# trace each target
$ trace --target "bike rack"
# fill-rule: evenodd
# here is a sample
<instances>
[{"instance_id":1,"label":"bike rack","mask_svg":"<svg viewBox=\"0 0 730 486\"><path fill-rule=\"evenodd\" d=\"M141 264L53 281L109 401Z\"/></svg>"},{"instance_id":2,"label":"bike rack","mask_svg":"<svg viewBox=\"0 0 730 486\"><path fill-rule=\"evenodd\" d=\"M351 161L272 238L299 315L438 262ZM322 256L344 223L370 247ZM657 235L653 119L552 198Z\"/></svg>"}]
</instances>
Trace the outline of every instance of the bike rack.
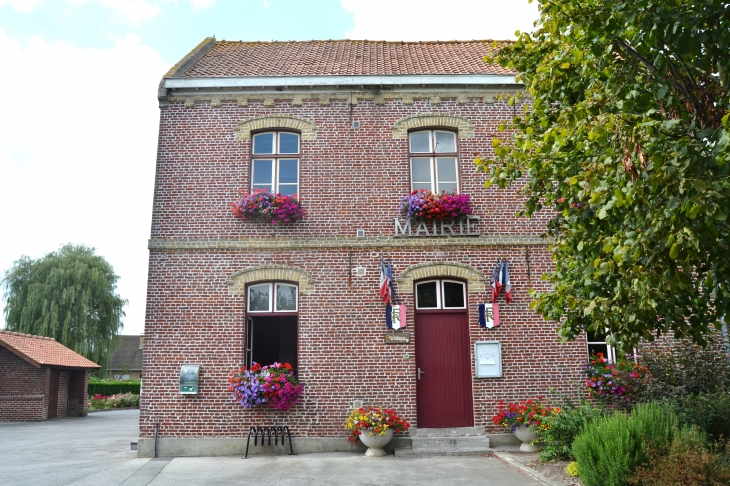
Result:
<instances>
[{"instance_id":1,"label":"bike rack","mask_svg":"<svg viewBox=\"0 0 730 486\"><path fill-rule=\"evenodd\" d=\"M258 445L258 438L261 437L261 446L265 446L264 441L267 436L268 438L268 445L271 446L272 432L274 439L274 445L278 445L278 438L281 437L282 446L285 446L284 437L284 431L287 434L290 448L290 453L287 455L294 455L293 450L290 432L288 426L256 427L251 426L249 432L247 442L246 451L244 459L248 459L248 455L250 440L253 433L254 439L254 446Z\"/></svg>"}]
</instances>

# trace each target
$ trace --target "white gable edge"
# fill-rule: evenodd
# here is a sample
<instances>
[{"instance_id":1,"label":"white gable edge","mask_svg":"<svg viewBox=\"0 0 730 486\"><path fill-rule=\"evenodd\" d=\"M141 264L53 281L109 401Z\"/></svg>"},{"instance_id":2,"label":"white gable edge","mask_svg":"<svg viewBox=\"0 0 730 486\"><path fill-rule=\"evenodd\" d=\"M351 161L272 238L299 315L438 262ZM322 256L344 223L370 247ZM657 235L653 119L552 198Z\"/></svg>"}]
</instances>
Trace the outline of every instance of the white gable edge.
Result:
<instances>
[{"instance_id":1,"label":"white gable edge","mask_svg":"<svg viewBox=\"0 0 730 486\"><path fill-rule=\"evenodd\" d=\"M185 78L165 78L164 87L169 89L202 88L238 88L261 87L291 87L338 86L389 85L443 85L460 86L477 85L522 86L515 81L515 75L379 75L345 76L332 75L322 76L261 76L227 77Z\"/></svg>"}]
</instances>

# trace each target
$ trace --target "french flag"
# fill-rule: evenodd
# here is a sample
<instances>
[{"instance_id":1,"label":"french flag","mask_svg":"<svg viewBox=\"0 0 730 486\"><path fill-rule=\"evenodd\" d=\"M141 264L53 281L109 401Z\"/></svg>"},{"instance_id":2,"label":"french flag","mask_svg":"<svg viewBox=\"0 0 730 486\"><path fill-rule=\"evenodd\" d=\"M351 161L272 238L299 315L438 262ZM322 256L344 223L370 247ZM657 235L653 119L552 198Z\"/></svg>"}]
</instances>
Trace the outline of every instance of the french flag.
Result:
<instances>
[{"instance_id":1,"label":"french flag","mask_svg":"<svg viewBox=\"0 0 730 486\"><path fill-rule=\"evenodd\" d=\"M491 302L495 302L502 289L502 262L498 262L494 269L493 274L491 281Z\"/></svg>"},{"instance_id":2,"label":"french flag","mask_svg":"<svg viewBox=\"0 0 730 486\"><path fill-rule=\"evenodd\" d=\"M380 289L380 296L384 304L392 304L390 288L391 288L391 282L390 284L392 278L389 272L389 268L387 269L382 258L381 259Z\"/></svg>"},{"instance_id":3,"label":"french flag","mask_svg":"<svg viewBox=\"0 0 730 486\"><path fill-rule=\"evenodd\" d=\"M505 299L507 303L511 303L513 299L511 288L511 284L509 274L509 265L507 260L502 261L502 275L501 282L505 291Z\"/></svg>"}]
</instances>

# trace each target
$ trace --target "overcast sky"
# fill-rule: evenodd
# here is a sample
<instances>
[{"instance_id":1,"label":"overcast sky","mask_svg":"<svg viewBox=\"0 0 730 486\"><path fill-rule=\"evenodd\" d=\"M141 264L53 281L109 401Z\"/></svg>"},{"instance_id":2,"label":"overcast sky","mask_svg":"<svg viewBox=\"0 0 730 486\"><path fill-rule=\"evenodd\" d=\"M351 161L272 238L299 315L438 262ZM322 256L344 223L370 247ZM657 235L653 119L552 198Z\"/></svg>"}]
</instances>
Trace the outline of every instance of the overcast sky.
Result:
<instances>
[{"instance_id":1,"label":"overcast sky","mask_svg":"<svg viewBox=\"0 0 730 486\"><path fill-rule=\"evenodd\" d=\"M524 0L61 0L0 0L0 216L0 272L4 273L23 254L36 259L66 243L90 245L113 266L119 278L117 292L128 301L123 334L141 334L144 329L147 265L159 114L156 93L162 75L208 35L221 40L271 41L325 39L414 40L513 39L516 30L531 30L537 15L537 5Z\"/></svg>"}]
</instances>

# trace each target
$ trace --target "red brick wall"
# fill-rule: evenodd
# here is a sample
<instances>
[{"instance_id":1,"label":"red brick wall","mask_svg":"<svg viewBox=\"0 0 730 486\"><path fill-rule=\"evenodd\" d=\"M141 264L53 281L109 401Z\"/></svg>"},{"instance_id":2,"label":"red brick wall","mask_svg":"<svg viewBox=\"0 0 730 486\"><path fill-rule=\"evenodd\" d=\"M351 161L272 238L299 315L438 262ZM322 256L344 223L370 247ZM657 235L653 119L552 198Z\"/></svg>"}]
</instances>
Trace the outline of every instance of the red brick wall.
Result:
<instances>
[{"instance_id":1,"label":"red brick wall","mask_svg":"<svg viewBox=\"0 0 730 486\"><path fill-rule=\"evenodd\" d=\"M395 277L411 265L442 261L469 265L489 278L498 257L509 259L514 297L512 304L501 304L502 326L491 330L478 328L477 303L487 301L485 291L469 288L470 341L499 340L502 344L504 377L497 379L473 379L475 424L496 432L490 421L500 401L519 401L556 389L572 395L586 352L585 341L559 345L553 322L546 322L529 310L528 289L546 289L539 276L552 266L545 246L469 246L466 238L464 246L442 246L436 241L419 248L400 248L396 239L389 248L325 248L294 250L154 250L150 257L140 430L141 437L153 437L155 422L160 421L160 437L245 437L249 425L288 424L296 436L347 437L343 424L355 400L392 407L416 424L415 359L412 295L400 294L401 302L408 306L408 328L413 341L408 345L384 345L384 308L377 295L380 256L391 258ZM176 102L162 110L152 226L152 239L269 238L354 237L356 228L364 228L367 236L392 236L399 198L409 192L409 168L407 139L394 139L390 128L397 119L416 113L449 113L467 118L476 126L474 139L459 139L461 192L471 194L483 235L540 235L545 218L515 219L521 200L516 190L484 189L484 175L476 172L472 161L475 152L489 155L499 121L513 115L513 109L502 102L486 106L480 98L472 98L465 105L444 97L438 106L419 99L408 105L389 99L381 107L365 99L352 108L335 99L329 107L305 100L302 107L278 100L272 108L252 99L246 108L224 101L219 109L200 102L191 110ZM285 413L267 409L244 410L226 392L228 372L242 365L244 350L245 297L228 293L227 281L235 272L256 265L287 265L305 269L315 282L315 293L299 295L299 378L305 385L304 403ZM301 142L300 194L309 216L295 225L280 226L236 220L228 211L238 189L249 187L250 142L234 140L234 126L241 120L269 113L289 113L308 119L318 125L317 140ZM178 395L179 369L184 363L201 364L199 395ZM366 277L349 277L351 267L367 267ZM351 129L351 120L360 120L361 129Z\"/></svg>"},{"instance_id":2,"label":"red brick wall","mask_svg":"<svg viewBox=\"0 0 730 486\"><path fill-rule=\"evenodd\" d=\"M47 417L48 399L49 368L37 368L3 347L0 347L0 421L28 421L43 420Z\"/></svg>"},{"instance_id":3,"label":"red brick wall","mask_svg":"<svg viewBox=\"0 0 730 486\"><path fill-rule=\"evenodd\" d=\"M61 370L59 377L58 403L57 408L57 417L63 417L67 416L68 404L69 380L69 370Z\"/></svg>"},{"instance_id":4,"label":"red brick wall","mask_svg":"<svg viewBox=\"0 0 730 486\"><path fill-rule=\"evenodd\" d=\"M88 370L71 370L69 373L68 400L68 416L86 416L88 412Z\"/></svg>"}]
</instances>

